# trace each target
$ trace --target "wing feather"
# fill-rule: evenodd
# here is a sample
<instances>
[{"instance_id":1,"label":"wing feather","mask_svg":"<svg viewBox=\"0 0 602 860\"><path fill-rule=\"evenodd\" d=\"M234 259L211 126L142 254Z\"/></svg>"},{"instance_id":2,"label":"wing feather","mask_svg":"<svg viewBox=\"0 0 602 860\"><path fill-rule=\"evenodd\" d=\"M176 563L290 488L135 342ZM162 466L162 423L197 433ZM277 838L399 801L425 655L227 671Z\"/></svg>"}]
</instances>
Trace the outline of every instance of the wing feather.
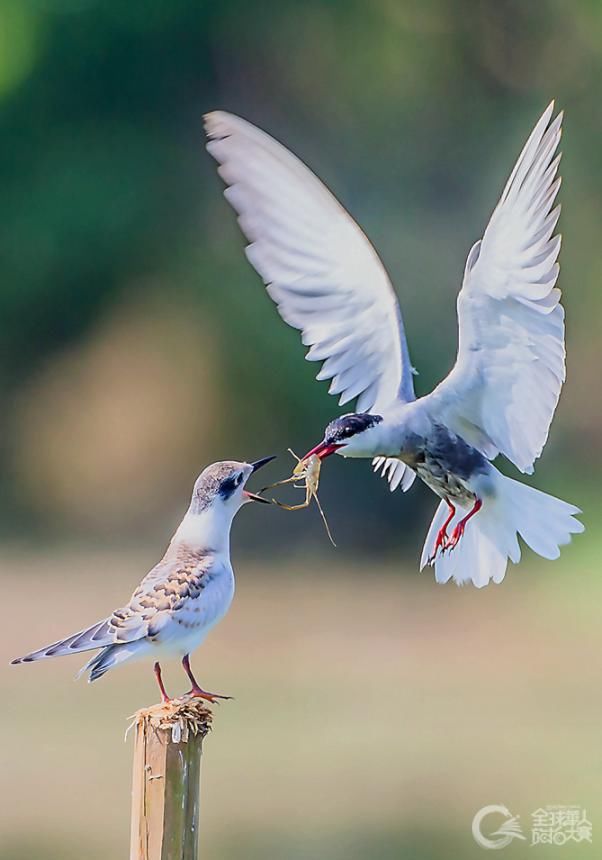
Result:
<instances>
[{"instance_id":1,"label":"wing feather","mask_svg":"<svg viewBox=\"0 0 602 860\"><path fill-rule=\"evenodd\" d=\"M400 485L403 492L407 492L412 485L417 474L399 459L395 458L375 457L372 462L374 473L380 472L383 477L388 480L391 492L396 490Z\"/></svg>"},{"instance_id":2,"label":"wing feather","mask_svg":"<svg viewBox=\"0 0 602 860\"><path fill-rule=\"evenodd\" d=\"M560 156L556 154L561 135L562 113L552 120L553 102L536 125L512 172L483 237L469 252L462 289L458 298L459 346L456 364L447 378L429 396L432 413L492 459L500 451L522 471L530 474L543 449L565 377L564 314L556 284L561 237L553 235L560 213L560 206L553 207L562 180L557 175Z\"/></svg>"},{"instance_id":3,"label":"wing feather","mask_svg":"<svg viewBox=\"0 0 602 860\"><path fill-rule=\"evenodd\" d=\"M317 379L332 380L329 391L343 404L358 397L358 411L380 410L399 398L406 401L414 399L412 373L399 306L384 267L366 236L320 180L297 158L268 135L246 121L225 112L214 112L205 116L209 152L219 164L218 171L227 186L225 196L238 215L239 226L249 242L245 254L267 286L268 291L285 323L301 331L307 360L324 362Z\"/></svg>"}]
</instances>

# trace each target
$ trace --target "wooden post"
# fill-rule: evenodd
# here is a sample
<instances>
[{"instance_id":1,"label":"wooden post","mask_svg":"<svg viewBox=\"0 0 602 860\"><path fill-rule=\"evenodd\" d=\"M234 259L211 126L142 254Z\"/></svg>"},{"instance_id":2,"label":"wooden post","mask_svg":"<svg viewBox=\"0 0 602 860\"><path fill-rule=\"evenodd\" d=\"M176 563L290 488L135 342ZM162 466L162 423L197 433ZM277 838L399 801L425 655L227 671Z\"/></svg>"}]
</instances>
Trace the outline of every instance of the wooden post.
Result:
<instances>
[{"instance_id":1,"label":"wooden post","mask_svg":"<svg viewBox=\"0 0 602 860\"><path fill-rule=\"evenodd\" d=\"M130 860L197 860L199 832L200 764L203 740L211 727L211 712L199 698L177 700L138 711L134 717L135 739L133 773Z\"/></svg>"}]
</instances>

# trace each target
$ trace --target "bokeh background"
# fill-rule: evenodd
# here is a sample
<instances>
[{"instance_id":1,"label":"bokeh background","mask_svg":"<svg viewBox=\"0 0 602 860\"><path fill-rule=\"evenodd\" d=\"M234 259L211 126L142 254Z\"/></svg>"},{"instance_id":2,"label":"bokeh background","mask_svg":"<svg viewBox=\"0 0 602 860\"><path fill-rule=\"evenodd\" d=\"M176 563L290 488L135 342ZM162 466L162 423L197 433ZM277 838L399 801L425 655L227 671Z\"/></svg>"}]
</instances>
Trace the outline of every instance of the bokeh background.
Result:
<instances>
[{"instance_id":1,"label":"bokeh background","mask_svg":"<svg viewBox=\"0 0 602 860\"><path fill-rule=\"evenodd\" d=\"M587 531L552 564L529 555L503 584L483 591L436 586L416 565L435 500L423 486L393 496L365 462L328 462L320 493L339 547L329 546L315 509L298 514L247 508L236 522L233 549L239 589L232 612L193 661L204 684L237 696L219 709L204 761L202 841L207 858L437 859L481 856L469 830L473 814L485 804L504 803L529 827L531 811L548 804L579 804L594 824L594 845L532 849L543 857L598 857L602 840L602 658L599 483L602 475L600 369L602 190L602 4L596 0L452 0L204 2L200 0L3 0L0 4L0 407L0 538L2 542L2 745L0 860L127 856L131 746L121 741L129 713L155 699L151 666L126 667L94 687L72 683L79 659L7 669L8 658L79 628L119 605L158 556L183 512L194 476L210 460L282 454L273 479L288 471L287 446L305 451L338 408L303 357L297 333L284 326L242 253L243 242L203 144L201 114L216 107L239 113L283 140L324 179L372 238L400 294L420 394L428 391L452 366L456 343L455 301L468 249L481 233L526 135L552 96L565 111L561 279L567 313L568 377L550 439L532 483L583 506ZM175 691L184 684L177 667L168 668L167 682ZM532 856L527 844L514 842L507 855Z\"/></svg>"}]
</instances>

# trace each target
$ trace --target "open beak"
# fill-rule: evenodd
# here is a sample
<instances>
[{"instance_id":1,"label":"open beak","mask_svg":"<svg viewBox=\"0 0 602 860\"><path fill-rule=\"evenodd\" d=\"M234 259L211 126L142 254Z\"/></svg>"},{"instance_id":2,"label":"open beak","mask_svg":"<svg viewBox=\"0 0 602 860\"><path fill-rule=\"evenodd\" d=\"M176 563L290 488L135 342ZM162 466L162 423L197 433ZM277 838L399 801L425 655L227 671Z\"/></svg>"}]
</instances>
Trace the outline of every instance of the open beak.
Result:
<instances>
[{"instance_id":1,"label":"open beak","mask_svg":"<svg viewBox=\"0 0 602 860\"><path fill-rule=\"evenodd\" d=\"M250 501L260 502L266 504L271 504L270 500L262 497L258 495L245 490L244 489L243 494L249 502Z\"/></svg>"},{"instance_id":2,"label":"open beak","mask_svg":"<svg viewBox=\"0 0 602 860\"><path fill-rule=\"evenodd\" d=\"M271 456L265 457L261 459L250 464L254 472L258 470L268 463L272 461L276 458L276 454Z\"/></svg>"},{"instance_id":3,"label":"open beak","mask_svg":"<svg viewBox=\"0 0 602 860\"><path fill-rule=\"evenodd\" d=\"M250 492L244 489L243 494L248 501L254 501L266 504L271 504L270 500L264 498L259 495ZM275 459L275 454L261 459L250 464L254 473L268 463Z\"/></svg>"},{"instance_id":4,"label":"open beak","mask_svg":"<svg viewBox=\"0 0 602 860\"><path fill-rule=\"evenodd\" d=\"M327 443L323 440L306 454L303 459L304 460L313 455L317 455L321 460L335 453L335 451L344 446L339 444Z\"/></svg>"}]
</instances>

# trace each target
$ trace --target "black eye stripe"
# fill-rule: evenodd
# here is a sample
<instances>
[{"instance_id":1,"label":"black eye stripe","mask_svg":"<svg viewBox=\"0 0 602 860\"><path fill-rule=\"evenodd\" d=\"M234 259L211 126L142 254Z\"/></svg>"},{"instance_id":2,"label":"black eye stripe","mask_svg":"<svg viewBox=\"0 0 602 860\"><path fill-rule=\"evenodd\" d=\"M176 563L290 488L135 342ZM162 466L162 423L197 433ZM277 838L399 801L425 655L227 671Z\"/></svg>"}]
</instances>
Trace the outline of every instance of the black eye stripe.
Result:
<instances>
[{"instance_id":1,"label":"black eye stripe","mask_svg":"<svg viewBox=\"0 0 602 860\"><path fill-rule=\"evenodd\" d=\"M243 478L243 474L239 473L226 478L222 481L219 487L219 494L225 499L229 498L241 483Z\"/></svg>"},{"instance_id":2,"label":"black eye stripe","mask_svg":"<svg viewBox=\"0 0 602 860\"><path fill-rule=\"evenodd\" d=\"M222 497L226 499L233 493L237 486L236 481L234 477L230 477L221 482L219 492Z\"/></svg>"}]
</instances>

